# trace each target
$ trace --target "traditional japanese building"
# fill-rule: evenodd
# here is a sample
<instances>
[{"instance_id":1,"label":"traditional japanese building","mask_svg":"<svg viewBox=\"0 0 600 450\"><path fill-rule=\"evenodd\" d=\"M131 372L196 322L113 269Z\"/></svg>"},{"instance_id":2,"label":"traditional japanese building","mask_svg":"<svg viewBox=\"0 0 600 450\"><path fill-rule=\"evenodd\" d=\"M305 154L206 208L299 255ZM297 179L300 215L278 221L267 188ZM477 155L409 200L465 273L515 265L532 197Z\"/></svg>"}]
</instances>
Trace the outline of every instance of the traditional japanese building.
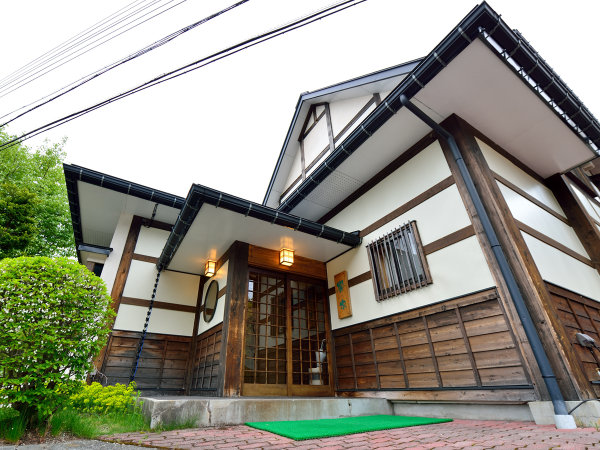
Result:
<instances>
[{"instance_id":1,"label":"traditional japanese building","mask_svg":"<svg viewBox=\"0 0 600 450\"><path fill-rule=\"evenodd\" d=\"M117 316L107 345L96 362L109 383L134 381L148 393L225 397L248 396L327 396L387 398L409 410L417 402L455 407L489 405L519 414L535 402L553 400L555 416L569 416L562 402L597 399L600 389L600 311L600 193L596 185L600 131L599 122L519 32L511 29L486 2L472 10L426 57L301 95L262 205L194 183L185 199L75 165L64 165L79 259L107 282Z\"/></svg>"}]
</instances>

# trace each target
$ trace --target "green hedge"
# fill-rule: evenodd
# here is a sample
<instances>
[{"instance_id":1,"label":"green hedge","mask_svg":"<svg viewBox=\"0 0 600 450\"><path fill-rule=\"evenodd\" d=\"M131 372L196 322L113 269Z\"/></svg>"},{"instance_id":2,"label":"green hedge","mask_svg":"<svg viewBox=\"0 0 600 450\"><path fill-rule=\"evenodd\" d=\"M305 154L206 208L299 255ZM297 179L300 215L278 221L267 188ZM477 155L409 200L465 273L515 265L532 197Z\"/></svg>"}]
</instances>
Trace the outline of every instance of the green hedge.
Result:
<instances>
[{"instance_id":1,"label":"green hedge","mask_svg":"<svg viewBox=\"0 0 600 450\"><path fill-rule=\"evenodd\" d=\"M77 262L65 258L24 257L12 259L7 258L0 261L0 404L10 405L22 414L35 419L44 420L65 403L72 394L81 388L81 382L91 368L92 361L106 342L110 320L115 315L109 305L111 301L103 281Z\"/></svg>"}]
</instances>

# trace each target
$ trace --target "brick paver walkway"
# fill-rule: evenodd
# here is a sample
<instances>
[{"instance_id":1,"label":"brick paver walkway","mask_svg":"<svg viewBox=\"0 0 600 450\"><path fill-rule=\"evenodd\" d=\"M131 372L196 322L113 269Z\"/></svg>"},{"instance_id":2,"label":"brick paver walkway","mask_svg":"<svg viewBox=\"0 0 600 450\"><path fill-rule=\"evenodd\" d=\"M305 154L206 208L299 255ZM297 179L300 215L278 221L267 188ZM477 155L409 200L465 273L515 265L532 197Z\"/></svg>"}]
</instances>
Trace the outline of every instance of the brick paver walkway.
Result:
<instances>
[{"instance_id":1,"label":"brick paver walkway","mask_svg":"<svg viewBox=\"0 0 600 450\"><path fill-rule=\"evenodd\" d=\"M297 441L245 426L234 426L181 430L159 433L131 433L104 437L103 440L158 448L181 449L315 449L378 449L382 450L395 449L454 449L467 448L472 450L493 448L500 449L513 449L517 448L538 449L563 448L568 449L600 449L600 431L594 428L581 428L574 430L556 430L554 426L541 426L528 422L455 420L454 422L364 433L320 439Z\"/></svg>"}]
</instances>

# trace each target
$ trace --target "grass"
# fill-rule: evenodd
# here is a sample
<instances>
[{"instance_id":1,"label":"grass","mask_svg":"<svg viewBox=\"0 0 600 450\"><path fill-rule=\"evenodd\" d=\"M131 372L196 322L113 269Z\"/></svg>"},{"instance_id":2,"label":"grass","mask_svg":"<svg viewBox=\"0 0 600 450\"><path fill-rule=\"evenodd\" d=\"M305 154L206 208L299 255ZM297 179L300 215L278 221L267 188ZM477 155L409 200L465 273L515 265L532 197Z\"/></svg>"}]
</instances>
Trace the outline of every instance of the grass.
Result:
<instances>
[{"instance_id":1,"label":"grass","mask_svg":"<svg viewBox=\"0 0 600 450\"><path fill-rule=\"evenodd\" d=\"M0 410L0 439L4 439L10 442L17 442L25 432L26 426L26 422L13 408L3 407Z\"/></svg>"},{"instance_id":2,"label":"grass","mask_svg":"<svg viewBox=\"0 0 600 450\"><path fill-rule=\"evenodd\" d=\"M150 432L165 431L195 427L195 421L191 420L181 423L174 423L151 429L149 420L144 417L140 411L120 412L115 412L103 414L84 413L73 409L65 409L54 414L50 421L49 434L54 437L64 434L86 439L94 439L100 436L122 433L146 431ZM25 423L15 410L8 408L0 408L0 438L12 443L18 442L22 437L25 431ZM43 436L47 430L37 430Z\"/></svg>"},{"instance_id":3,"label":"grass","mask_svg":"<svg viewBox=\"0 0 600 450\"><path fill-rule=\"evenodd\" d=\"M63 433L71 434L78 437L90 439L96 438L103 435L150 430L149 422L139 411L129 412L116 412L104 414L83 413L73 409L66 409L55 414L50 421L50 433L53 437Z\"/></svg>"}]
</instances>

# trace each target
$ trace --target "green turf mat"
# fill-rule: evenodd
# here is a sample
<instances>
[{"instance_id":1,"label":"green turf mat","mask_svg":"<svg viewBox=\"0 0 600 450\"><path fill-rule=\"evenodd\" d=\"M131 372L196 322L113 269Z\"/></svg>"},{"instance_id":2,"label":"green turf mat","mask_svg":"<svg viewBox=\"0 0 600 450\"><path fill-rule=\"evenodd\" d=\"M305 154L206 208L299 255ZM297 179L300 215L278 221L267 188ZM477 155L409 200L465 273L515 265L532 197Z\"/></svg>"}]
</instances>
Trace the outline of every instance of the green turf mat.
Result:
<instances>
[{"instance_id":1,"label":"green turf mat","mask_svg":"<svg viewBox=\"0 0 600 450\"><path fill-rule=\"evenodd\" d=\"M333 419L259 422L246 422L247 426L270 432L296 440L302 440L338 436L373 431L421 425L449 422L453 419L381 415L364 416Z\"/></svg>"}]
</instances>

